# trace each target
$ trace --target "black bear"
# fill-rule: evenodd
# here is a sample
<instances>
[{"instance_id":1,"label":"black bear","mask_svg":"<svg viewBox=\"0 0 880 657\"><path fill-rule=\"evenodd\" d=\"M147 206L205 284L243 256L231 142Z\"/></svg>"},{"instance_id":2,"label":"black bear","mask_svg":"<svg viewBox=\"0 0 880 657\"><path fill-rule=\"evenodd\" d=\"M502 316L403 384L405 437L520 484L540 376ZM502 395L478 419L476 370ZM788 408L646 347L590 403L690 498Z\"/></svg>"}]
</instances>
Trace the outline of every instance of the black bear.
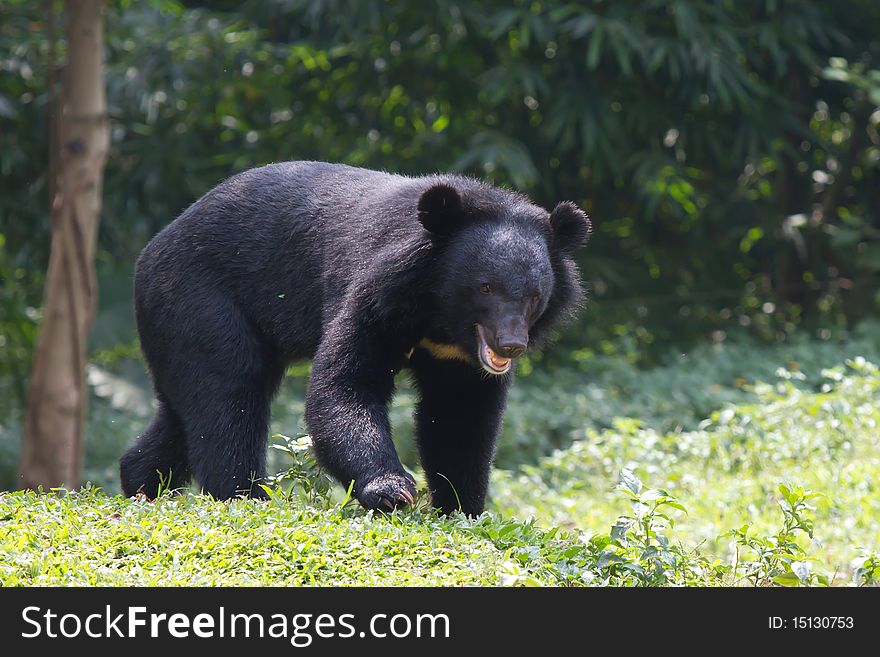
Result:
<instances>
[{"instance_id":1,"label":"black bear","mask_svg":"<svg viewBox=\"0 0 880 657\"><path fill-rule=\"evenodd\" d=\"M572 202L559 203L550 214L520 194L457 175L410 177L320 162L287 162L252 169L229 178L190 206L143 249L135 270L135 310L142 350L151 373L159 409L146 430L120 460L123 493L156 496L162 480L180 486L194 476L204 491L220 499L263 495L270 402L290 362L313 357L305 417L319 463L347 487L366 509L389 508L412 502L416 487L395 453L387 411L398 371L411 370L420 395L416 415L418 447L434 508L477 515L484 509L490 469L514 360L529 348L541 347L552 328L578 308L584 296L571 252L588 241L590 221Z\"/></svg>"}]
</instances>

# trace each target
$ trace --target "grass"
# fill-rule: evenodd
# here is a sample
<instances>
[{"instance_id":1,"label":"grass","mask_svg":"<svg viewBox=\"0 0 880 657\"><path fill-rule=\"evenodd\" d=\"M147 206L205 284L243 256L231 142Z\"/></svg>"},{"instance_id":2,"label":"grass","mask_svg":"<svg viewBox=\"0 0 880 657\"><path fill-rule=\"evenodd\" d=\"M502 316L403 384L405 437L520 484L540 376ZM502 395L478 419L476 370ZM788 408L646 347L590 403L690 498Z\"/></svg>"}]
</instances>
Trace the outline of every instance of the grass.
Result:
<instances>
[{"instance_id":1,"label":"grass","mask_svg":"<svg viewBox=\"0 0 880 657\"><path fill-rule=\"evenodd\" d=\"M345 513L245 501L219 503L194 495L161 498L155 505L145 501L132 502L93 491L65 496L24 494L4 495L0 503L5 518L3 530L3 577L5 584L142 585L295 585L395 583L416 585L481 583L500 567L499 556L478 539L458 531L439 531L429 523L418 525L419 531L405 527L400 518L351 517Z\"/></svg>"},{"instance_id":2,"label":"grass","mask_svg":"<svg viewBox=\"0 0 880 657\"><path fill-rule=\"evenodd\" d=\"M318 470L302 438L281 440L271 462L285 473L270 502L218 502L190 492L164 494L156 503L117 496L116 457L144 421L145 406L136 389L105 371L91 380L96 397L91 410L87 476L97 484L78 492L0 493L0 585L573 585L863 585L880 583L880 372L862 357L843 363L845 353L877 354L869 334L844 343L802 341L769 348L735 342L703 347L652 370L640 370L618 358L604 356L545 372L539 367L519 379L502 441L507 454L492 477L490 512L475 520L434 515L423 492L415 508L388 515L364 512ZM294 434L300 423L302 370L276 404L275 428ZM405 437L412 392L404 387L394 410L395 429Z\"/></svg>"},{"instance_id":3,"label":"grass","mask_svg":"<svg viewBox=\"0 0 880 657\"><path fill-rule=\"evenodd\" d=\"M847 365L824 372L825 382L817 392L799 387L799 374L781 370L779 383L754 386L755 401L718 410L695 431L658 432L634 420L618 420L614 429L588 432L571 446L513 472L495 472L492 512L475 519L433 514L423 494L412 509L386 514L367 513L326 482L299 438L280 445L292 463L267 502L244 500L218 502L191 492L163 494L157 502L124 499L90 487L78 492L0 493L0 582L4 585L496 585L827 585L880 583L880 430L880 370L858 358Z\"/></svg>"},{"instance_id":4,"label":"grass","mask_svg":"<svg viewBox=\"0 0 880 657\"><path fill-rule=\"evenodd\" d=\"M322 497L318 505L291 503L290 496L277 492L269 502L242 500L219 502L195 494L164 495L155 503L107 495L94 488L78 492L45 494L22 492L0 494L0 582L4 585L109 585L113 586L170 585L363 585L419 586L492 585L520 582L556 584L571 578L561 570L560 554L578 545L572 538L558 538L527 523L513 522L488 515L476 520L449 518L418 510L388 514L366 513L352 505L332 503ZM513 556L513 545L528 545L531 551L525 564Z\"/></svg>"}]
</instances>

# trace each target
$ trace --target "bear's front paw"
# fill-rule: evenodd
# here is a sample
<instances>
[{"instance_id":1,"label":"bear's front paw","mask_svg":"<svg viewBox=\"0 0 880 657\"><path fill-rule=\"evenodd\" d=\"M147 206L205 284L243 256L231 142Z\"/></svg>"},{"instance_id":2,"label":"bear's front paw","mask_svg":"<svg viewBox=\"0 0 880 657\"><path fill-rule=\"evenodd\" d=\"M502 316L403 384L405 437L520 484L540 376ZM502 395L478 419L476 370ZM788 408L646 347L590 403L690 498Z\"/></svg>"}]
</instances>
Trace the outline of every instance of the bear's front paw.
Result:
<instances>
[{"instance_id":1,"label":"bear's front paw","mask_svg":"<svg viewBox=\"0 0 880 657\"><path fill-rule=\"evenodd\" d=\"M415 482L412 477L405 473L390 473L376 477L363 486L357 494L358 501L367 509L393 510L398 507L413 503L416 491Z\"/></svg>"}]
</instances>

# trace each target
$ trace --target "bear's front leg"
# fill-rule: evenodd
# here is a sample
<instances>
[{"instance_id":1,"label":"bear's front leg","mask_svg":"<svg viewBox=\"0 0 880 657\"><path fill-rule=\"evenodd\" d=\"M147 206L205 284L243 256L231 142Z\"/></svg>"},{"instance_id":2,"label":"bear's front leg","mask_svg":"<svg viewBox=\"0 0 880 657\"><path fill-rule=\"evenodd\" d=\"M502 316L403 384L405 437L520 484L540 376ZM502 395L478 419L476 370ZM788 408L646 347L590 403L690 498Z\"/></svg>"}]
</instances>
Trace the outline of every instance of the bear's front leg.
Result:
<instances>
[{"instance_id":1,"label":"bear's front leg","mask_svg":"<svg viewBox=\"0 0 880 657\"><path fill-rule=\"evenodd\" d=\"M420 394L416 415L416 431L421 460L429 486L434 507L446 513L459 510L469 515L478 515L484 510L493 455L511 379L510 375L488 376L470 364L455 360L439 360L422 350L416 350L411 359Z\"/></svg>"},{"instance_id":2,"label":"bear's front leg","mask_svg":"<svg viewBox=\"0 0 880 657\"><path fill-rule=\"evenodd\" d=\"M341 319L331 325L314 359L306 402L305 416L319 463L347 488L354 481L353 494L366 509L392 509L400 505L413 503L416 483L401 465L393 443L387 410L394 388L393 358L403 353L402 349L397 350L380 339L370 340L369 333L355 323L347 324Z\"/></svg>"}]
</instances>

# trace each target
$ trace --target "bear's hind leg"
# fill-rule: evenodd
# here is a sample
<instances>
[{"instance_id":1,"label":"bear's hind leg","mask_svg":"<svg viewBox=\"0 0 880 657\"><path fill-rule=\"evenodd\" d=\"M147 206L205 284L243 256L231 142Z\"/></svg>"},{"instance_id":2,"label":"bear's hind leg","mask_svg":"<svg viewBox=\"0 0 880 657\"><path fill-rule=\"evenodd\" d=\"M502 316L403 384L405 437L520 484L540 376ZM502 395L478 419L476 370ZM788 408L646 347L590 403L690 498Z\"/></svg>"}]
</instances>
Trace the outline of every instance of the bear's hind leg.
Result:
<instances>
[{"instance_id":1,"label":"bear's hind leg","mask_svg":"<svg viewBox=\"0 0 880 657\"><path fill-rule=\"evenodd\" d=\"M170 305L165 315L143 312L140 329L144 350L156 382L173 408L185 436L186 456L192 476L205 492L218 499L229 499L243 494L253 497L266 497L259 485L266 476L266 450L271 397L276 390L284 371L284 364L262 337L258 329L241 311L236 302L227 295L203 288L195 281L191 289L177 291L191 301L187 307Z\"/></svg>"},{"instance_id":2,"label":"bear's hind leg","mask_svg":"<svg viewBox=\"0 0 880 657\"><path fill-rule=\"evenodd\" d=\"M187 418L186 426L188 457L194 476L204 492L223 500L242 495L258 498L267 497L259 485L264 482L266 474L266 452L270 405L269 395L264 391L265 383L257 381L250 382L228 382L223 390L204 389L195 396L194 405L201 410Z\"/></svg>"},{"instance_id":3,"label":"bear's hind leg","mask_svg":"<svg viewBox=\"0 0 880 657\"><path fill-rule=\"evenodd\" d=\"M148 427L133 446L120 459L120 474L123 493L129 497L141 492L151 499L158 497L160 488L165 489L184 486L189 482L190 474L182 428L166 403L160 402L157 412Z\"/></svg>"}]
</instances>

